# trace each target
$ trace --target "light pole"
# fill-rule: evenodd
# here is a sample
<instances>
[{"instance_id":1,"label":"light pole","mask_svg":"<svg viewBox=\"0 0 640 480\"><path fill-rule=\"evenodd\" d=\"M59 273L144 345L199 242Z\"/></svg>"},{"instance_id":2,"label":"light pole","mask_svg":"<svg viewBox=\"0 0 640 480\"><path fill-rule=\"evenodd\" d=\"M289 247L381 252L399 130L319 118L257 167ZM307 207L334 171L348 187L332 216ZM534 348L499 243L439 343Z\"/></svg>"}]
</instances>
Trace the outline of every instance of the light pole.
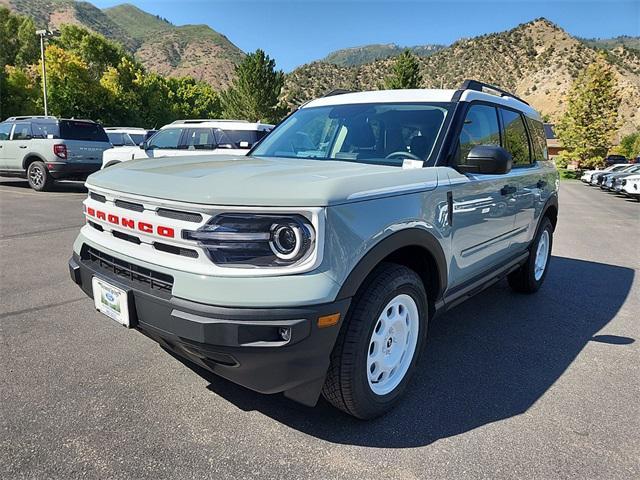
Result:
<instances>
[{"instance_id":1,"label":"light pole","mask_svg":"<svg viewBox=\"0 0 640 480\"><path fill-rule=\"evenodd\" d=\"M45 58L44 47L45 38L55 37L53 36L57 35L52 31L44 29L42 30L37 30L35 35L39 35L40 39L40 45L42 65L42 80L43 90L44 108L44 112L45 116L48 116L47 93L46 70Z\"/></svg>"}]
</instances>

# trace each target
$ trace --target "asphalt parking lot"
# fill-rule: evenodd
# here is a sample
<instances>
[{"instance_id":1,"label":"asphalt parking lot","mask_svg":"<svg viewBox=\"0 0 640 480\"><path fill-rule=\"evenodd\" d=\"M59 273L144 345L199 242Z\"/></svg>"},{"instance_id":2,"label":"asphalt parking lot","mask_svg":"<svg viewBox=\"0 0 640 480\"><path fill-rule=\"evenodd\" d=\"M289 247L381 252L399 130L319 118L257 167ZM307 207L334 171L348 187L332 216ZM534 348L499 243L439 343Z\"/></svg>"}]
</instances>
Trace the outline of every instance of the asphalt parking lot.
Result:
<instances>
[{"instance_id":1,"label":"asphalt parking lot","mask_svg":"<svg viewBox=\"0 0 640 480\"><path fill-rule=\"evenodd\" d=\"M51 193L33 193L22 181L0 180L0 478L238 478L369 478L382 479L445 478L582 478L631 479L640 477L640 266L637 244L640 232L640 204L571 181L561 184L560 215L549 275L541 291L532 297L514 294L503 281L432 323L426 350L405 400L388 416L369 422L356 421L322 403L312 410L277 396L262 396L184 365L138 332L126 330L95 311L92 304L69 279L67 263L74 237L83 222L81 204L85 194L81 184L64 184Z\"/></svg>"}]
</instances>

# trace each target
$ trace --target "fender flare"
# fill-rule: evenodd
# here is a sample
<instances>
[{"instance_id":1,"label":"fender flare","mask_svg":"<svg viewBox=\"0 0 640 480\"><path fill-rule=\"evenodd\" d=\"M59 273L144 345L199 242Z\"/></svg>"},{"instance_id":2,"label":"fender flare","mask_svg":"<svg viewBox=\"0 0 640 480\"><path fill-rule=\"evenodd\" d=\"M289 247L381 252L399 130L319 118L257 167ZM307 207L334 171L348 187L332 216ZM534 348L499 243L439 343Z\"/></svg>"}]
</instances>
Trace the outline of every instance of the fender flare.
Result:
<instances>
[{"instance_id":1,"label":"fender flare","mask_svg":"<svg viewBox=\"0 0 640 480\"><path fill-rule=\"evenodd\" d=\"M538 229L543 217L547 216L547 212L551 207L555 208L556 215L558 211L558 198L557 193L554 192L546 201L541 213L540 217L538 221ZM555 222L557 220L557 217L551 220ZM554 230L556 225L554 224Z\"/></svg>"},{"instance_id":2,"label":"fender flare","mask_svg":"<svg viewBox=\"0 0 640 480\"><path fill-rule=\"evenodd\" d=\"M349 298L354 296L367 277L380 262L391 254L404 247L421 247L434 258L438 271L438 287L436 297L429 300L438 301L447 287L448 273L446 258L439 241L434 235L425 230L418 228L409 228L389 235L380 241L365 254L351 271L344 282L338 294L337 299Z\"/></svg>"},{"instance_id":3,"label":"fender flare","mask_svg":"<svg viewBox=\"0 0 640 480\"><path fill-rule=\"evenodd\" d=\"M46 163L46 159L45 159L39 154L30 152L26 154L23 158L21 163L22 167L22 169L26 171L28 166L28 164L27 160L30 158L35 158L42 162Z\"/></svg>"}]
</instances>

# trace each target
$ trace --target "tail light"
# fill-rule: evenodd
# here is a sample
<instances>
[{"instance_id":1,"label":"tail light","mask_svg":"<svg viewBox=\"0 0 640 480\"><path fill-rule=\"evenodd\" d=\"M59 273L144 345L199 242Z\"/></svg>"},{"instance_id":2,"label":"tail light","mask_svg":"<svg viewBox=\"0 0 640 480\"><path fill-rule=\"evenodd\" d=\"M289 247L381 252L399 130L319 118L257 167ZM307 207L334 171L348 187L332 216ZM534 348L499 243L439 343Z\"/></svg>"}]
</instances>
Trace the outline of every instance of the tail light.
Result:
<instances>
[{"instance_id":1,"label":"tail light","mask_svg":"<svg viewBox=\"0 0 640 480\"><path fill-rule=\"evenodd\" d=\"M62 144L57 144L53 146L53 151L56 156L62 159L67 159L67 149L66 145Z\"/></svg>"}]
</instances>

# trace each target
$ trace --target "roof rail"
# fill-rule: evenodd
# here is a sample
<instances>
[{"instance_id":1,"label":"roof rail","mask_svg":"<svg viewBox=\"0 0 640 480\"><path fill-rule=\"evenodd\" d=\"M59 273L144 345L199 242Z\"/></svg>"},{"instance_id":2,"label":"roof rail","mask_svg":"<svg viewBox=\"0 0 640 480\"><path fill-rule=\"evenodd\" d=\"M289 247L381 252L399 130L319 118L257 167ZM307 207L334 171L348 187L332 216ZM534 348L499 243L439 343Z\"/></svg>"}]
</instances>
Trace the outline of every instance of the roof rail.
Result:
<instances>
[{"instance_id":1,"label":"roof rail","mask_svg":"<svg viewBox=\"0 0 640 480\"><path fill-rule=\"evenodd\" d=\"M5 121L16 121L20 120L39 119L57 119L57 117L53 116L46 116L42 115L40 116L34 115L32 116L15 116L7 118Z\"/></svg>"},{"instance_id":2,"label":"roof rail","mask_svg":"<svg viewBox=\"0 0 640 480\"><path fill-rule=\"evenodd\" d=\"M352 90L342 89L335 89L328 92L321 97L322 98L328 97L345 94L351 93L355 93L356 92Z\"/></svg>"},{"instance_id":3,"label":"roof rail","mask_svg":"<svg viewBox=\"0 0 640 480\"><path fill-rule=\"evenodd\" d=\"M186 119L182 120L176 120L170 124L193 124L209 122L230 122L239 123L237 122L246 123L250 123L249 121L245 120L223 119Z\"/></svg>"},{"instance_id":4,"label":"roof rail","mask_svg":"<svg viewBox=\"0 0 640 480\"><path fill-rule=\"evenodd\" d=\"M520 98L513 94L499 87L489 84L475 80L469 79L465 79L460 88L460 90L473 90L500 96L505 97L510 97L523 103L529 106L529 103Z\"/></svg>"}]
</instances>

